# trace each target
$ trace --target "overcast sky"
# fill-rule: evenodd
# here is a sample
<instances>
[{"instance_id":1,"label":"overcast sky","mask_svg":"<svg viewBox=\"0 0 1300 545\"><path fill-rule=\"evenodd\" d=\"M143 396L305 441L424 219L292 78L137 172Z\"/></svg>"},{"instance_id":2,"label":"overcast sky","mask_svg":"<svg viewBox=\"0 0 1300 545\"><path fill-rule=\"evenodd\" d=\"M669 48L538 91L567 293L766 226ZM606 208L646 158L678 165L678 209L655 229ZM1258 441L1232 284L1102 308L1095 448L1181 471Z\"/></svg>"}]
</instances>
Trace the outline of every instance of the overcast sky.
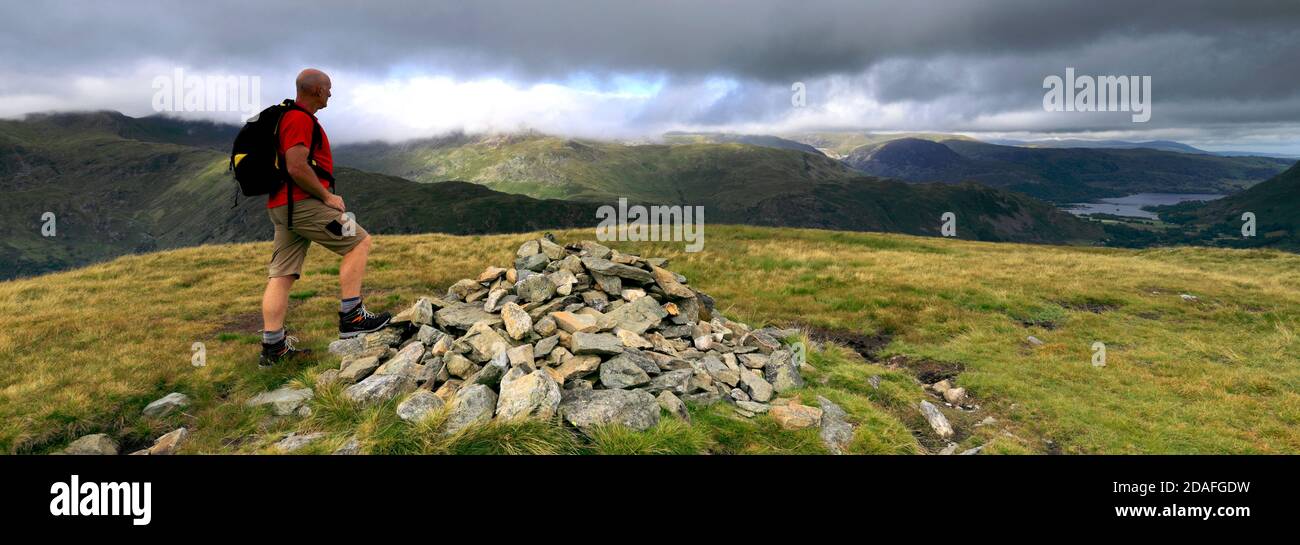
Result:
<instances>
[{"instance_id":1,"label":"overcast sky","mask_svg":"<svg viewBox=\"0 0 1300 545\"><path fill-rule=\"evenodd\" d=\"M260 76L260 106L293 95L292 78L303 66L321 67L333 78L334 98L320 116L335 143L374 139L398 140L452 131L507 131L525 129L595 138L644 138L675 130L781 133L826 129L943 131L1016 138L1071 137L1178 140L1210 149L1300 153L1300 0L1189 0L1185 1L911 0L905 2L757 0L735 1L599 1L477 0L470 2L239 2L53 1L0 4L0 116L13 117L35 111L113 109L135 116L154 114L155 78L171 78L178 67L188 76ZM1043 77L1064 74L1067 66L1087 75L1151 75L1152 115L1148 123L1133 123L1128 113L1043 111ZM181 115L238 121L239 113L185 112ZM807 91L803 108L791 105L792 86L800 81Z\"/></svg>"}]
</instances>

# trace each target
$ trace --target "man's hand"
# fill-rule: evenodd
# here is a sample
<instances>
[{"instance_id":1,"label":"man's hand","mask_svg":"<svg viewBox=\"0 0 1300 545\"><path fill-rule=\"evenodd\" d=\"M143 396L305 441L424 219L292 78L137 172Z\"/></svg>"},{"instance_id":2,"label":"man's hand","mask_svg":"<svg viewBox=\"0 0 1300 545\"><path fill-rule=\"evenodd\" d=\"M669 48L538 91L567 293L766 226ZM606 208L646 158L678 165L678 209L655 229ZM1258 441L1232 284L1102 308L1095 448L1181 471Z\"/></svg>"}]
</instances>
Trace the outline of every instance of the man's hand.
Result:
<instances>
[{"instance_id":1,"label":"man's hand","mask_svg":"<svg viewBox=\"0 0 1300 545\"><path fill-rule=\"evenodd\" d=\"M346 212L345 204L342 198L334 194L329 194L323 201L325 205L335 209L341 212Z\"/></svg>"}]
</instances>

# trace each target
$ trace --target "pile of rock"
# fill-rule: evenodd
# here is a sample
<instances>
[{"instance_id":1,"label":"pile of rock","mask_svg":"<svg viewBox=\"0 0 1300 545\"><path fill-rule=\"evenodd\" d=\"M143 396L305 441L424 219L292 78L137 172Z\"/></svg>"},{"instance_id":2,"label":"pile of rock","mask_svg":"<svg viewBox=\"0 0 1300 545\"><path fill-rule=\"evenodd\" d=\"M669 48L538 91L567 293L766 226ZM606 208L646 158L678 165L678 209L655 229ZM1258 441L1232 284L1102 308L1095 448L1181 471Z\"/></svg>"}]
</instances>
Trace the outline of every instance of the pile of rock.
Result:
<instances>
[{"instance_id":1,"label":"pile of rock","mask_svg":"<svg viewBox=\"0 0 1300 545\"><path fill-rule=\"evenodd\" d=\"M368 335L332 343L329 350L343 357L339 368L322 374L320 380L346 383L345 396L359 403L375 403L406 396L396 410L403 419L415 420L445 405L449 406L444 428L448 434L491 420L557 416L580 429L612 423L643 431L657 424L661 408L682 418L689 418L684 401L702 404L728 400L745 417L768 412L775 395L803 385L796 352L782 342L796 330L755 329L717 314L712 298L690 286L686 278L665 268L666 260L621 253L591 240L561 247L549 235L520 245L511 267L488 267L475 278L457 281L441 296L426 296L393 318L391 326ZM286 402L285 412L300 410Z\"/></svg>"}]
</instances>

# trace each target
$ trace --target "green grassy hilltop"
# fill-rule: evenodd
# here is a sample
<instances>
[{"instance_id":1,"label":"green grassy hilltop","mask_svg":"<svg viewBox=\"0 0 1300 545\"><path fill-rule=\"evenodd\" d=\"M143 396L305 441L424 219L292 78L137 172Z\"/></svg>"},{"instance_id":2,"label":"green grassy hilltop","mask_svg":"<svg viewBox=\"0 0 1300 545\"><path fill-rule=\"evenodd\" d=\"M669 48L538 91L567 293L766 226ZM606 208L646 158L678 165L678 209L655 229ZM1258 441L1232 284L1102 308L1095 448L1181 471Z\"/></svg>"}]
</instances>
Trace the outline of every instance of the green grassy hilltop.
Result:
<instances>
[{"instance_id":1,"label":"green grassy hilltop","mask_svg":"<svg viewBox=\"0 0 1300 545\"><path fill-rule=\"evenodd\" d=\"M921 399L934 399L921 384L946 377L967 390L978 410L944 408L962 450L984 445L984 453L1300 453L1300 256L1268 250L1174 249L1133 250L990 243L910 236L782 228L708 225L703 252L685 254L681 243L614 243L620 251L670 259L669 267L716 300L725 316L748 323L809 326L808 386L795 394L809 404L820 394L843 406L857 427L850 451L862 453L934 453L943 447L915 408ZM815 430L784 431L768 415L742 419L726 404L694 408L691 425L667 417L647 434L611 429L586 437L549 422L487 426L449 440L436 438L437 419L413 426L395 417L394 403L368 408L355 407L331 387L317 388L310 418L285 418L243 404L250 396L288 383L312 387L316 375L339 364L324 348L335 336L337 258L315 248L293 295L288 324L316 356L303 364L262 372L255 365L267 243L202 246L120 258L80 269L0 283L0 452L51 453L84 433L109 432L130 451L181 425L191 430L187 453L266 452L289 431L326 433L311 452L328 452L354 436L369 453L512 452L603 453L824 453ZM488 265L510 264L517 246L534 235L379 235L367 283L368 306L399 311L424 294L441 294L459 278L475 276ZM159 420L141 416L144 405L170 392L184 392L194 403ZM554 232L562 243L594 237L589 229ZM205 343L207 366L191 366L191 345ZM1106 345L1106 367L1093 367L1093 342Z\"/></svg>"}]
</instances>

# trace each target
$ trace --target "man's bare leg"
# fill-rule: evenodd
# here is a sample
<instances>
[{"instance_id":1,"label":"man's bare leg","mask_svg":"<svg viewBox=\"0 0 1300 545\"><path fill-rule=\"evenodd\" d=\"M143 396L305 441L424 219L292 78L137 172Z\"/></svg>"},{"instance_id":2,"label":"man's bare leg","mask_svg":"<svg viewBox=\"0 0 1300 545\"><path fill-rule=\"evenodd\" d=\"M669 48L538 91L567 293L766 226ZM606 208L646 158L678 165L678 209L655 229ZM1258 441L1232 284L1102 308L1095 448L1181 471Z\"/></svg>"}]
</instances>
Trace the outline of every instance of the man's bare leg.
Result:
<instances>
[{"instance_id":1,"label":"man's bare leg","mask_svg":"<svg viewBox=\"0 0 1300 545\"><path fill-rule=\"evenodd\" d=\"M366 272L366 266L372 243L372 239L368 234L365 238L344 256L339 269L340 299L350 299L360 296L362 283Z\"/></svg>"},{"instance_id":2,"label":"man's bare leg","mask_svg":"<svg viewBox=\"0 0 1300 545\"><path fill-rule=\"evenodd\" d=\"M296 278L292 275L269 278L262 302L262 309L264 324L264 331L269 332L278 331L283 328L287 309L290 290Z\"/></svg>"},{"instance_id":3,"label":"man's bare leg","mask_svg":"<svg viewBox=\"0 0 1300 545\"><path fill-rule=\"evenodd\" d=\"M382 312L377 314L371 313L366 309L360 297L362 283L366 270L366 265L372 245L372 238L368 235L344 256L339 270L340 284L340 339L350 338L366 333L376 331L387 325L392 317L388 312Z\"/></svg>"}]
</instances>

